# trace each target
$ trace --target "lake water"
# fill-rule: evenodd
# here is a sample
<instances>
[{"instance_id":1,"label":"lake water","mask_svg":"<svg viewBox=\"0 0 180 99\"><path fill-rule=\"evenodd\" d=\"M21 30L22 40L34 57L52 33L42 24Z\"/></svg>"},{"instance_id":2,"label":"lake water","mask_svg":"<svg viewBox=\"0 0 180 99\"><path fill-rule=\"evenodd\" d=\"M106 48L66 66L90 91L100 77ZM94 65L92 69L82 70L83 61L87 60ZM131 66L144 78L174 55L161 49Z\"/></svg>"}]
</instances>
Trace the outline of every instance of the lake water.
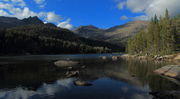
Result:
<instances>
[{"instance_id":1,"label":"lake water","mask_svg":"<svg viewBox=\"0 0 180 99\"><path fill-rule=\"evenodd\" d=\"M48 55L26 56L0 57L0 99L151 99L154 97L149 94L149 92L154 91L169 91L180 90L180 85L160 76L153 73L153 69L154 70L163 66L168 63L156 63L148 61L122 60L114 61L110 59L103 60L98 57L105 56L109 57L113 54L103 54L99 55L95 54L89 54L85 55ZM80 72L78 77L67 78L66 75L67 69L55 66L53 62L61 59L65 59L79 61L80 63L79 65L74 67L73 70ZM75 86L73 82L76 80L89 81L93 86ZM82 68L83 65L87 68ZM112 55L118 55L117 53Z\"/></svg>"}]
</instances>

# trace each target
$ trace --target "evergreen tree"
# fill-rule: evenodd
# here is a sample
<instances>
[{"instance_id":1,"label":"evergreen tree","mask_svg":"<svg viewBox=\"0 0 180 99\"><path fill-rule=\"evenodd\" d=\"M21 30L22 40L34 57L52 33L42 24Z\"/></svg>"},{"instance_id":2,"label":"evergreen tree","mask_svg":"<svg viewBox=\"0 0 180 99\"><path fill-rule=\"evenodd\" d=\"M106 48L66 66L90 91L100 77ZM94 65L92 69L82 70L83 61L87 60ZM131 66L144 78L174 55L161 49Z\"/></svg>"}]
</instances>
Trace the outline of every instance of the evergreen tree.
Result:
<instances>
[{"instance_id":1,"label":"evergreen tree","mask_svg":"<svg viewBox=\"0 0 180 99\"><path fill-rule=\"evenodd\" d=\"M144 54L153 55L157 55L161 54L162 55L171 54L179 50L180 46L180 17L176 18L170 18L167 8L166 10L164 19L163 17L161 17L158 19L156 15L151 20L149 23L148 29L147 32L142 31L138 33L138 34L133 37L129 39L128 44L128 48L127 48L129 53L134 54Z\"/></svg>"}]
</instances>

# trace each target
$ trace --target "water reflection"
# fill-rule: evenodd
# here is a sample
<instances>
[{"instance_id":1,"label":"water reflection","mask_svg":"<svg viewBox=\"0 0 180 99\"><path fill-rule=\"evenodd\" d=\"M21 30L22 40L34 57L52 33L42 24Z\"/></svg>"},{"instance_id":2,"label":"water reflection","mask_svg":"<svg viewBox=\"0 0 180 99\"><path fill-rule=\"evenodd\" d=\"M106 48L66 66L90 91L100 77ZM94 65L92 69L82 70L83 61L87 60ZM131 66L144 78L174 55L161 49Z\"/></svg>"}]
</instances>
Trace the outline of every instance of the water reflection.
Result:
<instances>
[{"instance_id":1,"label":"water reflection","mask_svg":"<svg viewBox=\"0 0 180 99\"><path fill-rule=\"evenodd\" d=\"M55 83L51 84L47 84L45 83L36 90L29 90L25 88L21 87L16 88L12 90L3 91L1 92L0 90L0 98L7 99L24 99L33 98L37 98L37 99L41 97L52 97L57 93L62 92L60 91L66 90L70 88L70 85L72 81L72 79L64 79L62 80L57 80Z\"/></svg>"},{"instance_id":2,"label":"water reflection","mask_svg":"<svg viewBox=\"0 0 180 99\"><path fill-rule=\"evenodd\" d=\"M179 90L180 90L180 86L170 81L152 73L152 71L166 64L167 63L156 63L148 61L143 61L145 62L123 60L115 61L108 60L90 59L78 59L81 64L73 69L80 72L78 77L72 78L67 78L65 74L66 74L67 70L66 68L61 68L54 66L53 61L28 61L19 63L1 64L0 69L0 99L61 99L117 99L152 99L152 96L148 94L151 91ZM78 79L78 80L89 81L94 85L89 87L81 86L75 86L72 82ZM86 66L86 68L82 70L81 66Z\"/></svg>"},{"instance_id":3,"label":"water reflection","mask_svg":"<svg viewBox=\"0 0 180 99\"><path fill-rule=\"evenodd\" d=\"M156 91L165 91L176 90L180 90L180 86L171 81L159 76L160 75L156 75L152 72L156 69L166 65L170 63L157 63L149 61L143 61L143 62L136 60L132 61L127 61L128 63L128 70L130 74L135 75L144 86L148 85L149 87L150 85L151 90Z\"/></svg>"},{"instance_id":4,"label":"water reflection","mask_svg":"<svg viewBox=\"0 0 180 99\"><path fill-rule=\"evenodd\" d=\"M103 99L144 99L149 99L152 97L147 94L145 89L129 85L129 84L122 82L115 81L111 79L107 78L102 78L95 81L94 82L94 86L90 87L77 87L72 84L73 79L68 79L58 80L55 82L51 84L44 84L41 86L36 90L29 90L25 88L19 87L12 90L9 90L0 92L0 98L7 99L43 99L47 98L62 99ZM108 85L111 84L111 86Z\"/></svg>"}]
</instances>

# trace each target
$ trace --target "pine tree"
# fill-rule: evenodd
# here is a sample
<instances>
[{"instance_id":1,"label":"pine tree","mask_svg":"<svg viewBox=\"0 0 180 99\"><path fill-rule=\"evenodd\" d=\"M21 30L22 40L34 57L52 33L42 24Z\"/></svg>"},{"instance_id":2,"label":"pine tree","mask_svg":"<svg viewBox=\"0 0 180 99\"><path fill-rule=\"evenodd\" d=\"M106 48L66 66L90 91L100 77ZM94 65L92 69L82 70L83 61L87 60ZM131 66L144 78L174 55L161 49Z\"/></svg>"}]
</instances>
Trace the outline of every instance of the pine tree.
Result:
<instances>
[{"instance_id":1,"label":"pine tree","mask_svg":"<svg viewBox=\"0 0 180 99\"><path fill-rule=\"evenodd\" d=\"M180 16L179 16L176 21L176 34L175 39L177 42L176 41L177 49L178 50L180 50Z\"/></svg>"},{"instance_id":2,"label":"pine tree","mask_svg":"<svg viewBox=\"0 0 180 99\"><path fill-rule=\"evenodd\" d=\"M162 55L174 53L175 51L180 50L177 48L180 48L180 17L176 18L170 18L168 10L166 9L165 15L164 19L163 17L161 17L158 19L156 15L151 20L149 23L148 29L147 32L142 31L137 34L128 41L128 52L132 53L133 54L144 54L153 55L157 55L161 54Z\"/></svg>"}]
</instances>

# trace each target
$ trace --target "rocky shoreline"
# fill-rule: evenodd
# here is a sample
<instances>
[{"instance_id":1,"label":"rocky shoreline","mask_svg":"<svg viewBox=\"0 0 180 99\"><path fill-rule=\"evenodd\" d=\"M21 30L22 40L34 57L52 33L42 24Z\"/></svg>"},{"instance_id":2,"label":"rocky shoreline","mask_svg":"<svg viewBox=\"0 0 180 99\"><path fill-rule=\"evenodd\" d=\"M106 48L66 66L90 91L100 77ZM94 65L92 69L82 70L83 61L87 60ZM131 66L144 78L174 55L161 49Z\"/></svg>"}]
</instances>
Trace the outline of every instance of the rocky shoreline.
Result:
<instances>
[{"instance_id":1,"label":"rocky shoreline","mask_svg":"<svg viewBox=\"0 0 180 99\"><path fill-rule=\"evenodd\" d=\"M131 59L146 60L150 60L160 62L168 62L172 64L172 65L165 66L154 71L154 73L164 76L176 79L177 80L179 80L180 78L180 53L176 53L178 54L169 55L159 56L161 55L156 55L152 57L147 56L143 56L133 55L125 54L121 56L120 57L124 59Z\"/></svg>"},{"instance_id":2,"label":"rocky shoreline","mask_svg":"<svg viewBox=\"0 0 180 99\"><path fill-rule=\"evenodd\" d=\"M170 62L175 65L180 65L180 53L178 53L176 54L160 56L162 55L149 56L145 55L146 56L136 55L125 54L121 56L117 56L124 59L134 59L145 60L149 59L147 60L159 61L163 61Z\"/></svg>"},{"instance_id":3,"label":"rocky shoreline","mask_svg":"<svg viewBox=\"0 0 180 99\"><path fill-rule=\"evenodd\" d=\"M174 78L178 80L180 80L180 65L168 65L166 66L165 66L154 71L156 73L160 75L166 76L169 77Z\"/></svg>"},{"instance_id":4,"label":"rocky shoreline","mask_svg":"<svg viewBox=\"0 0 180 99\"><path fill-rule=\"evenodd\" d=\"M162 56L158 55L152 57L146 56L133 55L125 54L121 56L118 57L120 58L127 59L146 60L150 60L158 62L168 62L172 64L173 65L162 66L164 67L155 70L154 73L155 73L162 76L172 80L176 82L175 83L179 85L180 83L180 53L171 55L166 55ZM180 99L180 91L161 91L159 92L150 92L151 95L153 95L153 99Z\"/></svg>"}]
</instances>

